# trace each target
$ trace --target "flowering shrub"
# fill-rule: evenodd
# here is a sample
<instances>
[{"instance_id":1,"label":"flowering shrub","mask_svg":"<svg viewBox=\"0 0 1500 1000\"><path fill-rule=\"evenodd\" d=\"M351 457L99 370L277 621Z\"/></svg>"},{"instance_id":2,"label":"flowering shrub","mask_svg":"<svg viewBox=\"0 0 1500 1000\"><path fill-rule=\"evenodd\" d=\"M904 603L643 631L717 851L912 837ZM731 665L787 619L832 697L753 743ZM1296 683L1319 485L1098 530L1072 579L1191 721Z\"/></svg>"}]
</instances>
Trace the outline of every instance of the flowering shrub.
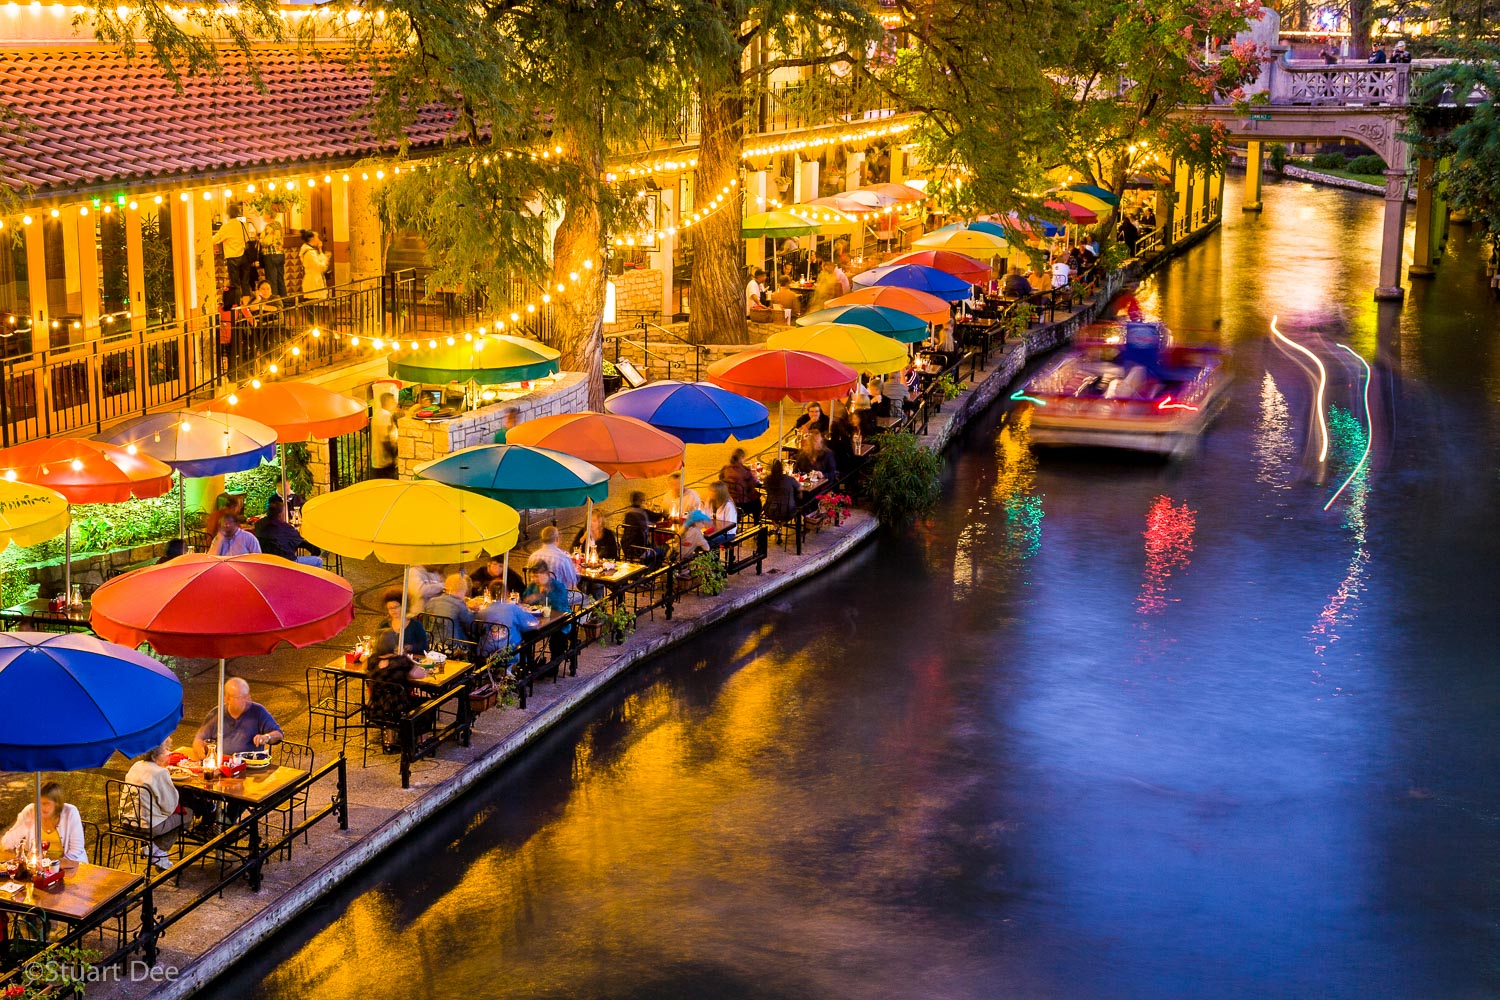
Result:
<instances>
[{"instance_id":1,"label":"flowering shrub","mask_svg":"<svg viewBox=\"0 0 1500 1000\"><path fill-rule=\"evenodd\" d=\"M825 516L840 517L849 510L852 505L852 499L848 494L826 493L818 498L820 512Z\"/></svg>"}]
</instances>

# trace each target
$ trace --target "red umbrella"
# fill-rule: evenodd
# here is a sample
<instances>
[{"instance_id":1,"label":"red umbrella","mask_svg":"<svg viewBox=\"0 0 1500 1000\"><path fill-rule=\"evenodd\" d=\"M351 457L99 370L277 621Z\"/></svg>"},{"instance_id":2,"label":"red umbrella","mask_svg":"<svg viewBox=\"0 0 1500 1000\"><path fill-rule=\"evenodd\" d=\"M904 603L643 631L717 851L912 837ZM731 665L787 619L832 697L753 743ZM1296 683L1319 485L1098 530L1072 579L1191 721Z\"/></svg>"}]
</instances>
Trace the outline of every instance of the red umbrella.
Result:
<instances>
[{"instance_id":1,"label":"red umbrella","mask_svg":"<svg viewBox=\"0 0 1500 1000\"><path fill-rule=\"evenodd\" d=\"M1045 208L1067 215L1072 223L1079 224L1092 224L1098 222L1098 217L1096 213L1082 206L1070 202L1050 201L1043 202Z\"/></svg>"},{"instance_id":2,"label":"red umbrella","mask_svg":"<svg viewBox=\"0 0 1500 1000\"><path fill-rule=\"evenodd\" d=\"M353 587L338 575L262 554L222 557L187 553L165 563L137 570L104 583L93 595L90 625L101 638L135 649L144 641L164 655L219 658L220 742L222 746L224 663L226 657L268 654L283 641L300 648L334 637L353 621Z\"/></svg>"},{"instance_id":3,"label":"red umbrella","mask_svg":"<svg viewBox=\"0 0 1500 1000\"><path fill-rule=\"evenodd\" d=\"M521 424L507 434L506 444L552 449L582 460L611 475L617 474L627 478L652 478L670 473L683 467L684 445L680 439L637 418L622 415L585 412L542 417Z\"/></svg>"},{"instance_id":4,"label":"red umbrella","mask_svg":"<svg viewBox=\"0 0 1500 1000\"><path fill-rule=\"evenodd\" d=\"M886 263L890 265L919 265L931 267L946 273L970 284L983 284L991 279L991 271L990 266L969 255L952 251L951 250L919 250L902 255Z\"/></svg>"},{"instance_id":5,"label":"red umbrella","mask_svg":"<svg viewBox=\"0 0 1500 1000\"><path fill-rule=\"evenodd\" d=\"M803 351L780 349L751 349L725 358L710 365L705 373L707 380L738 394L767 404L778 403L784 398L799 402L829 400L845 395L854 385L859 375L851 368L826 356Z\"/></svg>"},{"instance_id":6,"label":"red umbrella","mask_svg":"<svg viewBox=\"0 0 1500 1000\"><path fill-rule=\"evenodd\" d=\"M0 450L0 474L4 479L50 488L63 496L70 503L119 503L134 497L155 498L169 491L172 484L172 471L169 466L130 447L121 447L98 441L74 438L49 438L31 441ZM71 595L71 526L71 522L65 530L65 593Z\"/></svg>"}]
</instances>

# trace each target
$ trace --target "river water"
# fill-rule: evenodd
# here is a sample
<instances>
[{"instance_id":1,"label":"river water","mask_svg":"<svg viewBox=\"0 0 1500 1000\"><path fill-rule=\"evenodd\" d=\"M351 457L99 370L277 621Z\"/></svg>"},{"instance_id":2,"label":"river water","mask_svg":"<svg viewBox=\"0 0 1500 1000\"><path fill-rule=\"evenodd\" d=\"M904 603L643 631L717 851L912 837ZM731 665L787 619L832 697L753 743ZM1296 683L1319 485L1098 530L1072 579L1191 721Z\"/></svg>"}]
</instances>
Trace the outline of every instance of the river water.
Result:
<instances>
[{"instance_id":1,"label":"river water","mask_svg":"<svg viewBox=\"0 0 1500 1000\"><path fill-rule=\"evenodd\" d=\"M1465 229L1457 227L1439 276L1393 307L1373 303L1382 200L1292 184L1267 185L1263 216L1242 215L1231 191L1224 229L1141 286L1140 299L1185 339L1233 348L1234 398L1196 456L1172 465L1089 454L1031 454L1022 423L994 414L953 450L943 510L929 523L874 543L833 571L668 655L611 691L454 810L255 954L219 990L232 997L878 998L1475 997L1500 995L1500 761L1495 733L1500 688L1495 647L1500 376L1497 318ZM1268 336L1271 316L1324 365L1328 458L1322 464L1314 363Z\"/></svg>"}]
</instances>

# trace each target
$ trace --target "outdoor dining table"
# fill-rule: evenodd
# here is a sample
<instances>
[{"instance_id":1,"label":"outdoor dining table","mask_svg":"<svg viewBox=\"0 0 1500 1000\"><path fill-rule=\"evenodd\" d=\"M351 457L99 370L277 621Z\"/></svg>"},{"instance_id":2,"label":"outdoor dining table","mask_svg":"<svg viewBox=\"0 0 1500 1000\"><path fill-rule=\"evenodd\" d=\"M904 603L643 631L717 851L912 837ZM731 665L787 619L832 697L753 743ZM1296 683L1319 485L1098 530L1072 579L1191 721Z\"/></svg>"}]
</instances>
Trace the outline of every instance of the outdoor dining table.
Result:
<instances>
[{"instance_id":1,"label":"outdoor dining table","mask_svg":"<svg viewBox=\"0 0 1500 1000\"><path fill-rule=\"evenodd\" d=\"M59 625L66 632L91 632L90 619L92 608L91 602L86 600L79 606L54 610L46 598L36 598L22 604L0 610L0 620L41 631L55 631Z\"/></svg>"},{"instance_id":2,"label":"outdoor dining table","mask_svg":"<svg viewBox=\"0 0 1500 1000\"><path fill-rule=\"evenodd\" d=\"M673 517L669 515L652 525L652 531L654 535L665 540L669 540L677 537L677 531L682 523L682 517ZM712 545L716 539L733 530L736 526L735 522L712 520L702 529L706 541Z\"/></svg>"},{"instance_id":3,"label":"outdoor dining table","mask_svg":"<svg viewBox=\"0 0 1500 1000\"><path fill-rule=\"evenodd\" d=\"M227 804L234 803L251 806L261 805L276 798L279 794L310 772L279 765L260 769L246 768L239 776L208 778L197 772L190 777L174 778L174 784L181 791L186 791L195 797L213 800Z\"/></svg>"},{"instance_id":4,"label":"outdoor dining table","mask_svg":"<svg viewBox=\"0 0 1500 1000\"><path fill-rule=\"evenodd\" d=\"M51 918L73 925L109 918L132 891L144 882L144 876L130 872L93 864L62 860L64 878L62 888L56 891L35 888L29 880L13 891L0 891L0 910L21 913L44 912Z\"/></svg>"},{"instance_id":5,"label":"outdoor dining table","mask_svg":"<svg viewBox=\"0 0 1500 1000\"><path fill-rule=\"evenodd\" d=\"M625 587L634 578L648 570L645 564L626 561L615 561L608 570L604 564L591 567L583 563L577 563L579 580L594 584L612 593L617 592Z\"/></svg>"}]
</instances>

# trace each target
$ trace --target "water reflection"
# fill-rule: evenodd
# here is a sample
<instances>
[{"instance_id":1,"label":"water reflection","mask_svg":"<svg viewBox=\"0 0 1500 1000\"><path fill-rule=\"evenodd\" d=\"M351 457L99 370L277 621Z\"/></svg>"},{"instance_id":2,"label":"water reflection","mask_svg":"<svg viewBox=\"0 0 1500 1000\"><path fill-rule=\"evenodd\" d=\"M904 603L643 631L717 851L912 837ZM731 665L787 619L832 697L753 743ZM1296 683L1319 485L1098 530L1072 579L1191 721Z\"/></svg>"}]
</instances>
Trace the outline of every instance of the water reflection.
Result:
<instances>
[{"instance_id":1,"label":"water reflection","mask_svg":"<svg viewBox=\"0 0 1500 1000\"><path fill-rule=\"evenodd\" d=\"M1145 570L1141 592L1137 599L1140 614L1156 614L1164 610L1170 601L1167 596L1168 586L1174 571L1186 568L1190 563L1194 545L1193 536L1196 525L1196 513L1185 503L1175 506L1169 497L1158 496L1147 511L1145 537Z\"/></svg>"}]
</instances>

